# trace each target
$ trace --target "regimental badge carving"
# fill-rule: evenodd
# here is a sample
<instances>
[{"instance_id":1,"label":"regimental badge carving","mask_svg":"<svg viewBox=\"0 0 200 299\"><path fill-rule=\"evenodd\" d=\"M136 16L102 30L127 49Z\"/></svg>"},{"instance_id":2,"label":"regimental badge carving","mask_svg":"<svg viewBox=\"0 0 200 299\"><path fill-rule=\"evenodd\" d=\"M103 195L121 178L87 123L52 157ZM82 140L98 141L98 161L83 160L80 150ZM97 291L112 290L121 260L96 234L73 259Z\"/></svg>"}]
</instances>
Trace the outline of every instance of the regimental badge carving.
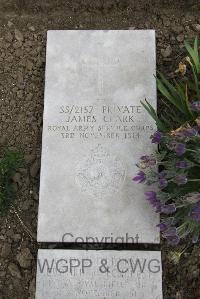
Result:
<instances>
[{"instance_id":1,"label":"regimental badge carving","mask_svg":"<svg viewBox=\"0 0 200 299\"><path fill-rule=\"evenodd\" d=\"M98 198L108 197L113 195L113 193L117 193L121 189L125 179L126 173L126 168L122 160L116 156L111 153L105 148L99 144L99 145L90 151L89 155L84 158L78 164L76 168L76 182L80 188L82 192L85 192L93 197Z\"/></svg>"}]
</instances>

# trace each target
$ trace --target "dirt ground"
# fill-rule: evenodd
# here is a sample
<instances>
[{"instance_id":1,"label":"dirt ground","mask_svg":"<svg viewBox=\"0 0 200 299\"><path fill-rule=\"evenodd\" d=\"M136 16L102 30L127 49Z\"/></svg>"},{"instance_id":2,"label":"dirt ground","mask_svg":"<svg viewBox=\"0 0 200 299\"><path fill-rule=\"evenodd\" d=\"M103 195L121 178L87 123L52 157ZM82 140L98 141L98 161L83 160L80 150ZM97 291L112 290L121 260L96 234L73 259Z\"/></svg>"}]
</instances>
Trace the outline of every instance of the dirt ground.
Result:
<instances>
[{"instance_id":1,"label":"dirt ground","mask_svg":"<svg viewBox=\"0 0 200 299\"><path fill-rule=\"evenodd\" d=\"M41 144L44 82L46 34L48 29L156 29L157 43L157 68L172 78L179 61L184 54L183 45L184 39L191 39L200 34L200 18L199 1L178 1L164 0L150 1L140 0L136 1L132 0L76 0L72 1L54 0L39 1L13 0L0 0L0 144L7 142L11 148L19 148L24 152L26 164L13 178L15 186L18 190L18 197L7 215L0 219L0 299L34 299L35 283L36 257L38 245L36 241L37 214ZM184 253L178 265L173 265L168 252L172 250L164 242L161 247L163 263L163 290L165 299L200 299L200 248L194 245Z\"/></svg>"}]
</instances>

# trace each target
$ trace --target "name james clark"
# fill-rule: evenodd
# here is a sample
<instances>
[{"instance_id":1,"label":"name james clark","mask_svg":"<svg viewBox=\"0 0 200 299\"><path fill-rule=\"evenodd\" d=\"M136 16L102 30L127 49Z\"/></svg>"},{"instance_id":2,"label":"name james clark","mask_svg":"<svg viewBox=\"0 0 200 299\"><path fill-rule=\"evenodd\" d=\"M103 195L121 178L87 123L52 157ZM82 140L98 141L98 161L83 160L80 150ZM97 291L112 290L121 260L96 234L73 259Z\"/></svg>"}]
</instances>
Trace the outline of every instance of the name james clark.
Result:
<instances>
[{"instance_id":1,"label":"name james clark","mask_svg":"<svg viewBox=\"0 0 200 299\"><path fill-rule=\"evenodd\" d=\"M111 122L113 121L118 122L116 121L123 122L134 122L134 114L137 114L142 112L142 106L138 105L139 106L113 105L110 106L104 105L100 108L100 113L102 113L104 122ZM97 122L97 118L94 106L78 106L74 105L70 106L66 106L62 105L64 106L60 106L59 111L60 114L66 114L67 116L65 119L66 122L83 122L92 123Z\"/></svg>"}]
</instances>

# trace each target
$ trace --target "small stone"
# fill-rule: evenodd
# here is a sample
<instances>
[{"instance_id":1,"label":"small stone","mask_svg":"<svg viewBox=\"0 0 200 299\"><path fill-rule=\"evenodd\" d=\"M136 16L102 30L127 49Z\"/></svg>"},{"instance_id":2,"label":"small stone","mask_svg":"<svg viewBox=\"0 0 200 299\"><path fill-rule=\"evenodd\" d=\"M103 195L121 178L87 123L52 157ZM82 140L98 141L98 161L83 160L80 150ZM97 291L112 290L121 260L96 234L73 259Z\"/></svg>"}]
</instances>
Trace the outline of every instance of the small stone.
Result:
<instances>
[{"instance_id":1,"label":"small stone","mask_svg":"<svg viewBox=\"0 0 200 299\"><path fill-rule=\"evenodd\" d=\"M183 33L184 28L182 26L178 25L174 25L173 27L172 25L172 29L175 33L180 34L182 31Z\"/></svg>"},{"instance_id":2,"label":"small stone","mask_svg":"<svg viewBox=\"0 0 200 299\"><path fill-rule=\"evenodd\" d=\"M164 58L166 58L170 56L171 56L172 52L172 49L170 45L168 45L165 49L161 49L161 53Z\"/></svg>"},{"instance_id":3,"label":"small stone","mask_svg":"<svg viewBox=\"0 0 200 299\"><path fill-rule=\"evenodd\" d=\"M9 28L13 26L14 24L10 21L9 20L7 24Z\"/></svg>"},{"instance_id":4,"label":"small stone","mask_svg":"<svg viewBox=\"0 0 200 299\"><path fill-rule=\"evenodd\" d=\"M3 241L5 240L5 236L1 235L0 236L0 240Z\"/></svg>"},{"instance_id":5,"label":"small stone","mask_svg":"<svg viewBox=\"0 0 200 299\"><path fill-rule=\"evenodd\" d=\"M29 210L33 203L33 201L31 200L25 200L22 205L21 209L24 211Z\"/></svg>"},{"instance_id":6,"label":"small stone","mask_svg":"<svg viewBox=\"0 0 200 299\"><path fill-rule=\"evenodd\" d=\"M12 238L15 242L19 242L22 238L20 234L16 233L17 234L14 234Z\"/></svg>"},{"instance_id":7,"label":"small stone","mask_svg":"<svg viewBox=\"0 0 200 299\"><path fill-rule=\"evenodd\" d=\"M11 245L8 243L4 243L1 250L1 257L6 258L8 257L11 252Z\"/></svg>"},{"instance_id":8,"label":"small stone","mask_svg":"<svg viewBox=\"0 0 200 299\"><path fill-rule=\"evenodd\" d=\"M19 269L17 265L13 263L11 263L10 265L9 263L8 269L10 273L13 277L18 277L16 278L21 279L21 274Z\"/></svg>"},{"instance_id":9,"label":"small stone","mask_svg":"<svg viewBox=\"0 0 200 299\"><path fill-rule=\"evenodd\" d=\"M119 8L123 9L127 7L129 5L129 1L127 0L119 0L117 1L116 1L119 7Z\"/></svg>"},{"instance_id":10,"label":"small stone","mask_svg":"<svg viewBox=\"0 0 200 299\"><path fill-rule=\"evenodd\" d=\"M7 141L7 140L6 136L1 136L0 139L0 145L2 146L6 145Z\"/></svg>"},{"instance_id":11,"label":"small stone","mask_svg":"<svg viewBox=\"0 0 200 299\"><path fill-rule=\"evenodd\" d=\"M26 64L26 66L27 70L31 71L33 68L33 64L29 59Z\"/></svg>"},{"instance_id":12,"label":"small stone","mask_svg":"<svg viewBox=\"0 0 200 299\"><path fill-rule=\"evenodd\" d=\"M17 29L15 29L15 37L17 41L22 42L24 38L23 39L23 34Z\"/></svg>"},{"instance_id":13,"label":"small stone","mask_svg":"<svg viewBox=\"0 0 200 299\"><path fill-rule=\"evenodd\" d=\"M9 42L12 42L13 38L12 34L10 33L12 32L8 32L5 37L5 40Z\"/></svg>"},{"instance_id":14,"label":"small stone","mask_svg":"<svg viewBox=\"0 0 200 299\"><path fill-rule=\"evenodd\" d=\"M23 91L22 90L18 90L17 93L17 97L20 99L24 98L23 97Z\"/></svg>"},{"instance_id":15,"label":"small stone","mask_svg":"<svg viewBox=\"0 0 200 299\"><path fill-rule=\"evenodd\" d=\"M20 174L25 176L26 174L27 176L27 169L25 168L21 167L20 166L19 171Z\"/></svg>"},{"instance_id":16,"label":"small stone","mask_svg":"<svg viewBox=\"0 0 200 299\"><path fill-rule=\"evenodd\" d=\"M39 195L37 191L35 190L33 190L33 199L37 201L39 200Z\"/></svg>"},{"instance_id":17,"label":"small stone","mask_svg":"<svg viewBox=\"0 0 200 299\"><path fill-rule=\"evenodd\" d=\"M32 163L35 159L36 157L35 153L33 153L31 154L25 155L24 158L25 162L28 164Z\"/></svg>"},{"instance_id":18,"label":"small stone","mask_svg":"<svg viewBox=\"0 0 200 299\"><path fill-rule=\"evenodd\" d=\"M5 277L6 273L5 271L0 271L0 277ZM0 299L4 297L2 297L0 296Z\"/></svg>"},{"instance_id":19,"label":"small stone","mask_svg":"<svg viewBox=\"0 0 200 299\"><path fill-rule=\"evenodd\" d=\"M185 37L184 34L181 34L177 36L177 40L180 42L183 42Z\"/></svg>"},{"instance_id":20,"label":"small stone","mask_svg":"<svg viewBox=\"0 0 200 299\"><path fill-rule=\"evenodd\" d=\"M29 249L28 248L24 248L17 254L16 258L18 262L21 267L26 269L31 267L31 262L32 264L33 257Z\"/></svg>"},{"instance_id":21,"label":"small stone","mask_svg":"<svg viewBox=\"0 0 200 299\"><path fill-rule=\"evenodd\" d=\"M26 101L31 101L33 97L33 94L29 92L26 97Z\"/></svg>"},{"instance_id":22,"label":"small stone","mask_svg":"<svg viewBox=\"0 0 200 299\"><path fill-rule=\"evenodd\" d=\"M31 26L27 28L29 29L29 30L33 32L35 31L35 27L33 26Z\"/></svg>"},{"instance_id":23,"label":"small stone","mask_svg":"<svg viewBox=\"0 0 200 299\"><path fill-rule=\"evenodd\" d=\"M23 83L23 75L20 71L17 75L17 80L19 83Z\"/></svg>"},{"instance_id":24,"label":"small stone","mask_svg":"<svg viewBox=\"0 0 200 299\"><path fill-rule=\"evenodd\" d=\"M200 24L193 24L192 26L195 31L200 32Z\"/></svg>"},{"instance_id":25,"label":"small stone","mask_svg":"<svg viewBox=\"0 0 200 299\"><path fill-rule=\"evenodd\" d=\"M40 167L39 161L38 160L34 160L36 161L31 165L30 169L30 173L33 178L35 178L37 175L39 171Z\"/></svg>"},{"instance_id":26,"label":"small stone","mask_svg":"<svg viewBox=\"0 0 200 299\"><path fill-rule=\"evenodd\" d=\"M18 41L17 41L13 43L13 47L14 49L18 49L22 47L22 42ZM15 53L16 55L16 50Z\"/></svg>"},{"instance_id":27,"label":"small stone","mask_svg":"<svg viewBox=\"0 0 200 299\"><path fill-rule=\"evenodd\" d=\"M165 27L169 27L170 25L170 20L168 18L164 18L166 19L163 19L163 24Z\"/></svg>"},{"instance_id":28,"label":"small stone","mask_svg":"<svg viewBox=\"0 0 200 299\"><path fill-rule=\"evenodd\" d=\"M14 182L19 184L20 186L21 182L21 174L17 172L17 174L16 172L12 179Z\"/></svg>"}]
</instances>

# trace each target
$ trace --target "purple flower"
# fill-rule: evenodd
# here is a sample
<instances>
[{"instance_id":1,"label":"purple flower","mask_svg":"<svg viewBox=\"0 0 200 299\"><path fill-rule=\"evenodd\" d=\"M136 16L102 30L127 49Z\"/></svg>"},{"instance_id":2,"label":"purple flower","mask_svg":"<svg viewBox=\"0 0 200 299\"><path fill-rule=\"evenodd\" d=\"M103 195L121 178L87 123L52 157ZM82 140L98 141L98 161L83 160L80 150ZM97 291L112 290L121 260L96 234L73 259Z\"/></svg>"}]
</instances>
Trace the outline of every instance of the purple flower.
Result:
<instances>
[{"instance_id":1,"label":"purple flower","mask_svg":"<svg viewBox=\"0 0 200 299\"><path fill-rule=\"evenodd\" d=\"M157 131L151 136L152 140L152 143L159 144L161 142L162 136L163 136L161 132Z\"/></svg>"},{"instance_id":2,"label":"purple flower","mask_svg":"<svg viewBox=\"0 0 200 299\"><path fill-rule=\"evenodd\" d=\"M161 178L165 178L167 175L167 171L166 170L162 170L162 171L158 173L158 177Z\"/></svg>"},{"instance_id":3,"label":"purple flower","mask_svg":"<svg viewBox=\"0 0 200 299\"><path fill-rule=\"evenodd\" d=\"M177 231L176 227L172 226L169 225L165 231L164 230L163 236L166 237L173 236L177 235Z\"/></svg>"},{"instance_id":4,"label":"purple flower","mask_svg":"<svg viewBox=\"0 0 200 299\"><path fill-rule=\"evenodd\" d=\"M184 154L186 150L186 148L185 144L181 143L177 143L175 146L175 151L178 156L180 156Z\"/></svg>"},{"instance_id":5,"label":"purple flower","mask_svg":"<svg viewBox=\"0 0 200 299\"><path fill-rule=\"evenodd\" d=\"M191 110L196 111L200 111L200 101L196 101L191 103L190 102L190 106Z\"/></svg>"},{"instance_id":6,"label":"purple flower","mask_svg":"<svg viewBox=\"0 0 200 299\"><path fill-rule=\"evenodd\" d=\"M137 177L136 175L133 179L133 181L140 183L144 182L146 180L146 176L144 172L143 171L139 171L137 175Z\"/></svg>"},{"instance_id":7,"label":"purple flower","mask_svg":"<svg viewBox=\"0 0 200 299\"><path fill-rule=\"evenodd\" d=\"M145 156L141 156L140 159L146 162L150 162L154 164L152 165L154 165L156 161L154 157L153 159L153 156L149 155L143 155Z\"/></svg>"},{"instance_id":8,"label":"purple flower","mask_svg":"<svg viewBox=\"0 0 200 299\"><path fill-rule=\"evenodd\" d=\"M168 183L167 179L165 178L167 174L168 173L164 170L158 173L159 186L162 190L163 189L166 187L167 187Z\"/></svg>"},{"instance_id":9,"label":"purple flower","mask_svg":"<svg viewBox=\"0 0 200 299\"><path fill-rule=\"evenodd\" d=\"M160 189L163 189L167 187L168 183L168 181L164 178L159 178L159 185Z\"/></svg>"},{"instance_id":10,"label":"purple flower","mask_svg":"<svg viewBox=\"0 0 200 299\"><path fill-rule=\"evenodd\" d=\"M163 237L167 239L167 240L170 245L174 245L173 246L178 244L180 240L180 236L179 238L176 227L170 226L165 230L163 232Z\"/></svg>"},{"instance_id":11,"label":"purple flower","mask_svg":"<svg viewBox=\"0 0 200 299\"><path fill-rule=\"evenodd\" d=\"M156 226L161 229L159 230L162 232L164 232L166 229L167 231L168 226L164 223L161 223Z\"/></svg>"},{"instance_id":12,"label":"purple flower","mask_svg":"<svg viewBox=\"0 0 200 299\"><path fill-rule=\"evenodd\" d=\"M198 125L193 128L196 130L198 136L199 133L200 135L200 125Z\"/></svg>"},{"instance_id":13,"label":"purple flower","mask_svg":"<svg viewBox=\"0 0 200 299\"><path fill-rule=\"evenodd\" d=\"M140 159L141 160L139 164L140 168L144 168L143 169L148 167L151 166L155 165L156 164L156 160L153 156L145 155L143 156L141 156Z\"/></svg>"},{"instance_id":14,"label":"purple flower","mask_svg":"<svg viewBox=\"0 0 200 299\"><path fill-rule=\"evenodd\" d=\"M198 126L196 126L194 127L182 128L181 130L175 131L174 135L179 138L191 137L198 135L199 131L199 130Z\"/></svg>"},{"instance_id":15,"label":"purple flower","mask_svg":"<svg viewBox=\"0 0 200 299\"><path fill-rule=\"evenodd\" d=\"M152 191L149 191L145 192L145 194L147 198L147 200L154 200L158 197L157 196L156 192Z\"/></svg>"},{"instance_id":16,"label":"purple flower","mask_svg":"<svg viewBox=\"0 0 200 299\"><path fill-rule=\"evenodd\" d=\"M198 132L195 127L193 128L188 128L183 131L185 132L183 132L185 137L190 137L195 136L199 133Z\"/></svg>"},{"instance_id":17,"label":"purple flower","mask_svg":"<svg viewBox=\"0 0 200 299\"><path fill-rule=\"evenodd\" d=\"M169 224L163 223L161 223L156 226L159 227L161 232L162 232L163 237L167 239L168 243L173 246L178 244L180 240L180 236L179 238L176 227L172 226Z\"/></svg>"},{"instance_id":18,"label":"purple flower","mask_svg":"<svg viewBox=\"0 0 200 299\"><path fill-rule=\"evenodd\" d=\"M161 211L161 205L162 207L160 200L156 200L150 204L152 204L152 205L156 210L155 211L156 213L160 213Z\"/></svg>"},{"instance_id":19,"label":"purple flower","mask_svg":"<svg viewBox=\"0 0 200 299\"><path fill-rule=\"evenodd\" d=\"M174 246L178 245L180 241L180 237L177 235L173 235L175 236L169 236L166 238L169 244L173 246Z\"/></svg>"},{"instance_id":20,"label":"purple flower","mask_svg":"<svg viewBox=\"0 0 200 299\"><path fill-rule=\"evenodd\" d=\"M176 163L176 167L180 169L183 169L188 168L192 165L190 164L186 161L179 161Z\"/></svg>"},{"instance_id":21,"label":"purple flower","mask_svg":"<svg viewBox=\"0 0 200 299\"><path fill-rule=\"evenodd\" d=\"M196 192L192 192L194 193L188 193L185 198L185 202L186 201L191 204L194 204L200 201L200 193Z\"/></svg>"},{"instance_id":22,"label":"purple flower","mask_svg":"<svg viewBox=\"0 0 200 299\"><path fill-rule=\"evenodd\" d=\"M174 177L173 181L178 185L183 185L187 183L187 181L188 181L186 176L184 175L176 175L178 176Z\"/></svg>"},{"instance_id":23,"label":"purple flower","mask_svg":"<svg viewBox=\"0 0 200 299\"><path fill-rule=\"evenodd\" d=\"M152 191L149 191L144 194L147 196L147 199L150 203L156 210L155 209L156 213L159 213L161 210L161 203L159 199L157 199L157 196L156 192Z\"/></svg>"},{"instance_id":24,"label":"purple flower","mask_svg":"<svg viewBox=\"0 0 200 299\"><path fill-rule=\"evenodd\" d=\"M161 210L162 213L166 214L170 214L175 212L176 211L176 207L175 204L170 204L166 205L162 205Z\"/></svg>"},{"instance_id":25,"label":"purple flower","mask_svg":"<svg viewBox=\"0 0 200 299\"><path fill-rule=\"evenodd\" d=\"M200 202L198 202L192 209L190 213L191 218L196 221L200 221Z\"/></svg>"},{"instance_id":26,"label":"purple flower","mask_svg":"<svg viewBox=\"0 0 200 299\"><path fill-rule=\"evenodd\" d=\"M170 142L168 145L167 143L167 147L171 150L174 150L178 156L180 156L184 154L186 150L186 148L185 144L181 143L177 143L176 141L174 141Z\"/></svg>"}]
</instances>

